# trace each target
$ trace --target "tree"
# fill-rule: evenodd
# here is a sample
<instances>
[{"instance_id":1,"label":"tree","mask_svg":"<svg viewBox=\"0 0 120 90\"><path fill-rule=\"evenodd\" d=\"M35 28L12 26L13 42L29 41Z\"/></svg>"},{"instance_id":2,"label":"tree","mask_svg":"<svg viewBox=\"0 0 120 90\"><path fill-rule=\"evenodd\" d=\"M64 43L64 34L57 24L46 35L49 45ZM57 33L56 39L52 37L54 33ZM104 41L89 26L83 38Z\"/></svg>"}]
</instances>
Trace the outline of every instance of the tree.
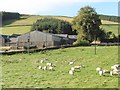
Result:
<instances>
[{"instance_id":1,"label":"tree","mask_svg":"<svg viewBox=\"0 0 120 90\"><path fill-rule=\"evenodd\" d=\"M98 14L97 16L97 12L94 10L95 9L89 6L84 6L86 7L81 8L79 12L78 10L78 15L75 17L74 18L72 22L73 26L74 29L77 30L79 37L78 35L79 38L77 39L86 40L87 40L91 42L92 41L96 38L100 38L97 36L101 36L99 35L101 32L101 30L99 26L101 25L101 19L100 21Z\"/></svg>"},{"instance_id":2,"label":"tree","mask_svg":"<svg viewBox=\"0 0 120 90\"><path fill-rule=\"evenodd\" d=\"M72 27L70 23L66 21L61 20L53 18L42 18L44 19L40 19L35 22L37 23L34 23L31 30L32 30L32 31L37 29L37 30L41 31L45 31L50 33L59 34L74 34L73 30L72 32Z\"/></svg>"}]
</instances>

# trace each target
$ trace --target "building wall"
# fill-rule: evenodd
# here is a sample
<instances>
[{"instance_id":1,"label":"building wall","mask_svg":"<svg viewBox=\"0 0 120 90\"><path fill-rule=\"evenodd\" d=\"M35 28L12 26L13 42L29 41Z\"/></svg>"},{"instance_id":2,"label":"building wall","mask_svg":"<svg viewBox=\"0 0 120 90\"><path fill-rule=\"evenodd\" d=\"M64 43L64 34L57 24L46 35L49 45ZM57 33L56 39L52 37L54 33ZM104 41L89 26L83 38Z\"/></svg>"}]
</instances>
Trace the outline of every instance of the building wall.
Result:
<instances>
[{"instance_id":1,"label":"building wall","mask_svg":"<svg viewBox=\"0 0 120 90\"><path fill-rule=\"evenodd\" d=\"M27 33L22 35L18 37L18 46L21 46L22 47L29 44L28 40L29 38L30 35L30 45L35 45L39 48L43 47L44 46L53 46L52 34L51 36L51 34L45 33L38 31L32 31L34 32Z\"/></svg>"},{"instance_id":2,"label":"building wall","mask_svg":"<svg viewBox=\"0 0 120 90\"><path fill-rule=\"evenodd\" d=\"M0 46L5 46L5 39L2 37L0 37Z\"/></svg>"}]
</instances>

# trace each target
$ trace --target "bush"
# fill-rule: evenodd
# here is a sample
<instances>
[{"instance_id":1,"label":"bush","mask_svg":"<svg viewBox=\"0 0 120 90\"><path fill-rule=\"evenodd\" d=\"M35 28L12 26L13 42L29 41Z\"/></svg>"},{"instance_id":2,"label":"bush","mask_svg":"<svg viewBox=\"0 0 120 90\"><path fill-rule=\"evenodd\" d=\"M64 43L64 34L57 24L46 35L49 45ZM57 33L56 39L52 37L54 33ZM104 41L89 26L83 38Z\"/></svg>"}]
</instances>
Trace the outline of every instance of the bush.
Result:
<instances>
[{"instance_id":1,"label":"bush","mask_svg":"<svg viewBox=\"0 0 120 90\"><path fill-rule=\"evenodd\" d=\"M78 40L72 44L75 45L86 46L90 45L89 41L85 40Z\"/></svg>"}]
</instances>

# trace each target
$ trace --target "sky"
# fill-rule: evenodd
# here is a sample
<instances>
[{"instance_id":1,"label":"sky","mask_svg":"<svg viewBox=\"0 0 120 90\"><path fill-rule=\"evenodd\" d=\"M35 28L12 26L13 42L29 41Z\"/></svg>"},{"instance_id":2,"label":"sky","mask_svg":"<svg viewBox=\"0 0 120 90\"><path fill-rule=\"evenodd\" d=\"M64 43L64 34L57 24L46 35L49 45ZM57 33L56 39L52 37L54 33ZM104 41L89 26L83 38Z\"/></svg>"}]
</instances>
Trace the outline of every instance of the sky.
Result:
<instances>
[{"instance_id":1,"label":"sky","mask_svg":"<svg viewBox=\"0 0 120 90\"><path fill-rule=\"evenodd\" d=\"M46 15L63 16L69 16L71 17L76 16L81 7L88 6L90 6L94 8L98 14L111 15L118 16L118 6L120 6L120 5L118 5L119 0L0 0L0 11L13 12L20 12L18 13L23 14L40 15Z\"/></svg>"}]
</instances>

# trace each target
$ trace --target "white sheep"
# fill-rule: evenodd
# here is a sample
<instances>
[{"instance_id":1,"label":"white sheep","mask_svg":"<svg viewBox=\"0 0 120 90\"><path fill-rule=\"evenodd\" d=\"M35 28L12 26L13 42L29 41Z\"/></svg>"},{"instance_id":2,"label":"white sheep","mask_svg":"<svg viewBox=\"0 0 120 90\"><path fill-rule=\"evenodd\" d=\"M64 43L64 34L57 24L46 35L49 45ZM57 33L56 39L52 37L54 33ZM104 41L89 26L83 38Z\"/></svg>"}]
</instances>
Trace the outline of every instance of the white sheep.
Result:
<instances>
[{"instance_id":1,"label":"white sheep","mask_svg":"<svg viewBox=\"0 0 120 90\"><path fill-rule=\"evenodd\" d=\"M116 75L120 75L120 70L118 71L112 70L114 71L110 71L110 74L111 76Z\"/></svg>"},{"instance_id":2,"label":"white sheep","mask_svg":"<svg viewBox=\"0 0 120 90\"><path fill-rule=\"evenodd\" d=\"M101 76L104 74L102 69L101 71L100 69L99 74Z\"/></svg>"},{"instance_id":3,"label":"white sheep","mask_svg":"<svg viewBox=\"0 0 120 90\"><path fill-rule=\"evenodd\" d=\"M72 61L68 63L70 64L68 65L71 65L75 62Z\"/></svg>"},{"instance_id":4,"label":"white sheep","mask_svg":"<svg viewBox=\"0 0 120 90\"><path fill-rule=\"evenodd\" d=\"M96 71L99 71L103 69L99 67L98 67L97 66Z\"/></svg>"},{"instance_id":5,"label":"white sheep","mask_svg":"<svg viewBox=\"0 0 120 90\"><path fill-rule=\"evenodd\" d=\"M75 69L79 69L83 67L81 66L74 66Z\"/></svg>"},{"instance_id":6,"label":"white sheep","mask_svg":"<svg viewBox=\"0 0 120 90\"><path fill-rule=\"evenodd\" d=\"M69 73L70 75L74 75L74 71L70 70Z\"/></svg>"},{"instance_id":7,"label":"white sheep","mask_svg":"<svg viewBox=\"0 0 120 90\"><path fill-rule=\"evenodd\" d=\"M53 70L53 67L51 66L47 68L50 70Z\"/></svg>"},{"instance_id":8,"label":"white sheep","mask_svg":"<svg viewBox=\"0 0 120 90\"><path fill-rule=\"evenodd\" d=\"M52 66L52 63L46 63L47 66Z\"/></svg>"},{"instance_id":9,"label":"white sheep","mask_svg":"<svg viewBox=\"0 0 120 90\"><path fill-rule=\"evenodd\" d=\"M76 69L73 67L71 67L71 70L74 71Z\"/></svg>"},{"instance_id":10,"label":"white sheep","mask_svg":"<svg viewBox=\"0 0 120 90\"><path fill-rule=\"evenodd\" d=\"M45 66L41 69L46 70L47 70L47 66Z\"/></svg>"},{"instance_id":11,"label":"white sheep","mask_svg":"<svg viewBox=\"0 0 120 90\"><path fill-rule=\"evenodd\" d=\"M42 63L45 61L43 60L39 61Z\"/></svg>"},{"instance_id":12,"label":"white sheep","mask_svg":"<svg viewBox=\"0 0 120 90\"><path fill-rule=\"evenodd\" d=\"M39 66L38 69L42 69L42 66Z\"/></svg>"}]
</instances>

